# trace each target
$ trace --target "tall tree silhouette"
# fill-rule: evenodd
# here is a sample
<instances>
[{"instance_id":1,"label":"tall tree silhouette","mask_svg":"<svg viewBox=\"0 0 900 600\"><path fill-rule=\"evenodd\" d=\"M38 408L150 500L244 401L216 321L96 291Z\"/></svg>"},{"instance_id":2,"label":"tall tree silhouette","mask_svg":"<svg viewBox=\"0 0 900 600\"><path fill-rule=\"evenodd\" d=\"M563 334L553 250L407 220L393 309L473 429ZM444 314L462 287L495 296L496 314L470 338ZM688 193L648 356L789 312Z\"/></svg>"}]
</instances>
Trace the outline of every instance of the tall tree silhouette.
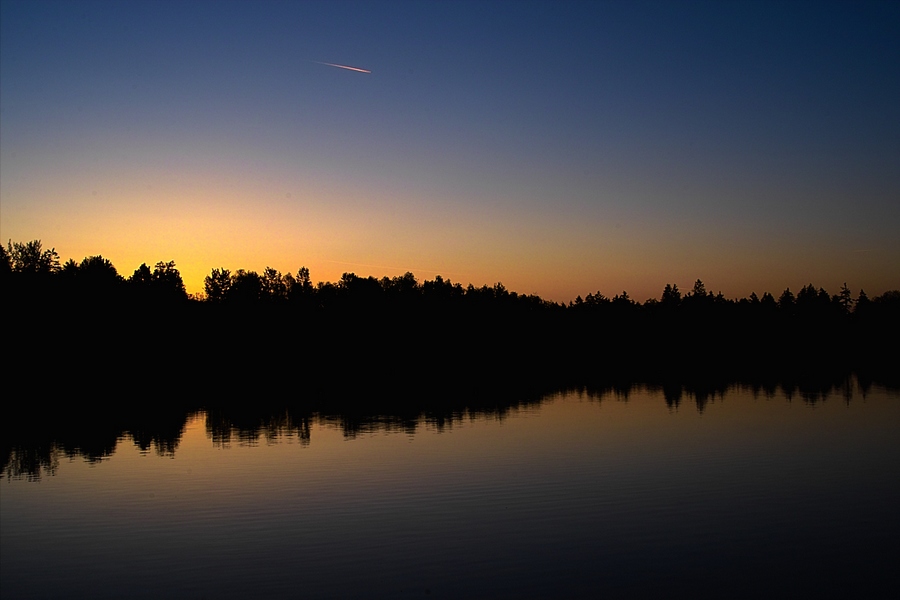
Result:
<instances>
[{"instance_id":1,"label":"tall tree silhouette","mask_svg":"<svg viewBox=\"0 0 900 600\"><path fill-rule=\"evenodd\" d=\"M261 287L261 298L270 302L279 302L287 300L288 296L288 286L280 272L272 268L267 266L264 271L260 279Z\"/></svg>"},{"instance_id":2,"label":"tall tree silhouette","mask_svg":"<svg viewBox=\"0 0 900 600\"><path fill-rule=\"evenodd\" d=\"M786 288L782 293L777 302L780 309L786 313L790 313L794 311L795 307L795 297L790 288Z\"/></svg>"},{"instance_id":3,"label":"tall tree silhouette","mask_svg":"<svg viewBox=\"0 0 900 600\"><path fill-rule=\"evenodd\" d=\"M78 265L77 274L78 279L86 285L108 288L117 285L123 281L112 262L101 255L87 257Z\"/></svg>"},{"instance_id":4,"label":"tall tree silhouette","mask_svg":"<svg viewBox=\"0 0 900 600\"><path fill-rule=\"evenodd\" d=\"M848 314L852 312L852 308L854 304L851 291L845 282L842 286L840 291L837 296L837 300L844 314Z\"/></svg>"},{"instance_id":5,"label":"tall tree silhouette","mask_svg":"<svg viewBox=\"0 0 900 600\"><path fill-rule=\"evenodd\" d=\"M664 289L661 298L661 304L669 309L677 308L681 303L682 298L679 290L677 284L672 285L667 284Z\"/></svg>"},{"instance_id":6,"label":"tall tree silhouette","mask_svg":"<svg viewBox=\"0 0 900 600\"><path fill-rule=\"evenodd\" d=\"M151 286L155 293L158 297L173 300L182 300L187 299L187 293L181 276L174 261L165 262L161 261L155 265L151 278Z\"/></svg>"},{"instance_id":7,"label":"tall tree silhouette","mask_svg":"<svg viewBox=\"0 0 900 600\"><path fill-rule=\"evenodd\" d=\"M12 264L9 252L8 253L7 249L0 244L0 277L4 277L12 272Z\"/></svg>"},{"instance_id":8,"label":"tall tree silhouette","mask_svg":"<svg viewBox=\"0 0 900 600\"><path fill-rule=\"evenodd\" d=\"M129 284L138 289L149 289L152 279L152 272L146 263L142 263L133 273L131 277L128 280Z\"/></svg>"},{"instance_id":9,"label":"tall tree silhouette","mask_svg":"<svg viewBox=\"0 0 900 600\"><path fill-rule=\"evenodd\" d=\"M7 250L12 271L22 273L32 273L49 274L60 270L59 257L54 248L44 250L40 239L24 243L14 243L9 240Z\"/></svg>"},{"instance_id":10,"label":"tall tree silhouette","mask_svg":"<svg viewBox=\"0 0 900 600\"><path fill-rule=\"evenodd\" d=\"M232 284L232 280L230 270L223 268L214 268L204 281L204 288L207 300L211 302L219 303L225 301Z\"/></svg>"},{"instance_id":11,"label":"tall tree silhouette","mask_svg":"<svg viewBox=\"0 0 900 600\"><path fill-rule=\"evenodd\" d=\"M262 292L262 282L258 273L254 271L247 271L240 269L233 274L230 288L227 294L227 299L231 302L243 305L251 305L259 302Z\"/></svg>"}]
</instances>

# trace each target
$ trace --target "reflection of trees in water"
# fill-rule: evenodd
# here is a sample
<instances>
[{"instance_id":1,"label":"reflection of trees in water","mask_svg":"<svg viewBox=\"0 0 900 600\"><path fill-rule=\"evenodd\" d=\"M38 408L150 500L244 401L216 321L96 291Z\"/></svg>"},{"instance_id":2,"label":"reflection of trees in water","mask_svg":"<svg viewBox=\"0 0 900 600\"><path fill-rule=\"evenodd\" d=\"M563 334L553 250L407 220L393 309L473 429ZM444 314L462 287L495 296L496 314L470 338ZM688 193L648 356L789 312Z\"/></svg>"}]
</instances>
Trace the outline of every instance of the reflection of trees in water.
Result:
<instances>
[{"instance_id":1,"label":"reflection of trees in water","mask_svg":"<svg viewBox=\"0 0 900 600\"><path fill-rule=\"evenodd\" d=\"M4 444L2 460L4 465L0 471L2 475L12 479L24 478L35 481L40 480L43 475L51 476L56 474L61 459L70 460L81 459L90 463L99 463L113 454L118 444L132 442L144 452L154 450L157 455L173 456L178 445L177 440L154 439L147 441L138 439L127 433L116 436L114 442L109 442L110 434L101 434L103 439L94 439L88 436L73 446L69 441L61 442L42 440L34 444L22 443L10 446Z\"/></svg>"},{"instance_id":2,"label":"reflection of trees in water","mask_svg":"<svg viewBox=\"0 0 900 600\"><path fill-rule=\"evenodd\" d=\"M226 447L233 443L240 445L257 445L261 438L267 443L274 443L284 438L297 438L304 446L310 443L310 415L301 413L295 414L285 408L274 412L268 411L252 411L250 406L212 407L206 412L206 432L215 447Z\"/></svg>"},{"instance_id":3,"label":"reflection of trees in water","mask_svg":"<svg viewBox=\"0 0 900 600\"><path fill-rule=\"evenodd\" d=\"M755 398L775 399L780 393L788 402L798 397L808 404L821 402L838 395L847 405L856 397L865 398L875 384L871 378L849 373L837 372L821 377L806 376L802 377L792 376L771 377L747 381L718 380L712 381L660 379L637 383L622 383L596 384L572 388L568 390L583 394L596 402L609 398L627 401L630 395L640 390L661 395L669 410L679 410L685 397L692 399L698 412L703 413L709 404L721 401L730 393L749 392ZM884 386L896 390L895 386Z\"/></svg>"},{"instance_id":4,"label":"reflection of trees in water","mask_svg":"<svg viewBox=\"0 0 900 600\"><path fill-rule=\"evenodd\" d=\"M431 400L423 397L421 406L406 404L399 405L393 410L386 406L381 411L368 409L341 410L337 407L320 412L316 415L319 423L339 427L345 437L352 439L358 435L377 432L415 434L423 426L441 432L452 429L454 425L469 421L484 419L504 420L519 410L529 407L538 406L548 398L544 395L532 395L520 399L492 400L483 399Z\"/></svg>"},{"instance_id":5,"label":"reflection of trees in water","mask_svg":"<svg viewBox=\"0 0 900 600\"><path fill-rule=\"evenodd\" d=\"M59 465L61 451L54 443L47 446L40 445L30 446L20 446L9 448L4 444L3 454L0 458L3 462L2 473L5 477L12 479L25 478L31 481L39 480L42 474L50 476L55 475Z\"/></svg>"},{"instance_id":6,"label":"reflection of trees in water","mask_svg":"<svg viewBox=\"0 0 900 600\"><path fill-rule=\"evenodd\" d=\"M174 456L183 434L185 425L195 412L176 406L151 406L147 403L130 403L121 399L121 406L89 407L80 412L77 406L62 405L55 411L45 411L39 406L17 406L2 423L3 433L0 454L2 465L0 472L4 477L37 480L43 475L55 475L61 459L73 460L78 459L93 463L102 461L112 455L120 443L133 443L142 452L152 451L161 456Z\"/></svg>"},{"instance_id":7,"label":"reflection of trees in water","mask_svg":"<svg viewBox=\"0 0 900 600\"><path fill-rule=\"evenodd\" d=\"M442 432L464 422L482 419L502 420L518 412L574 394L594 402L613 401L627 402L632 395L646 392L658 395L670 410L678 411L689 398L701 414L712 404L738 392L773 400L782 395L788 403L798 398L810 406L836 397L847 403L869 394L874 385L884 385L862 374L835 373L825 377L773 375L748 381L659 379L640 382L621 380L599 381L552 390L518 388L513 394L492 389L466 394L454 389L427 397L414 389L389 397L375 393L311 398L286 404L269 399L171 405L152 407L150 403L132 402L130 411L124 408L78 412L70 408L42 414L40 419L25 406L19 407L18 418L4 419L0 456L2 477L34 480L57 473L61 459L99 462L113 454L119 443L132 443L142 451L174 457L189 419L204 413L206 433L214 446L270 444L286 439L297 439L303 447L311 443L311 425L315 423L340 429L348 439L374 432L415 434L422 426Z\"/></svg>"}]
</instances>

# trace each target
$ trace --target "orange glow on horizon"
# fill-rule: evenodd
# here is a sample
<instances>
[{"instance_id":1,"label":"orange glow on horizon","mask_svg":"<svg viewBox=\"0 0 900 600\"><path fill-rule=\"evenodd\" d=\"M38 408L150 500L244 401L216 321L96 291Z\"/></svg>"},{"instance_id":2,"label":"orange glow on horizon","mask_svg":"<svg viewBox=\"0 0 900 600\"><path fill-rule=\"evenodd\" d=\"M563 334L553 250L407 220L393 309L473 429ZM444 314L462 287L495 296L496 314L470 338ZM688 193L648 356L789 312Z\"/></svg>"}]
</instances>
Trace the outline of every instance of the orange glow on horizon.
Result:
<instances>
[{"instance_id":1,"label":"orange glow on horizon","mask_svg":"<svg viewBox=\"0 0 900 600\"><path fill-rule=\"evenodd\" d=\"M23 241L40 238L46 247L55 247L62 261L102 254L127 278L142 263L174 260L190 293L203 293L205 278L213 268L262 271L267 266L292 275L302 266L309 268L313 282L337 282L345 271L380 279L412 272L421 283L440 274L446 281L479 287L501 283L510 291L564 303L597 291L610 298L625 291L637 302L659 298L666 283L676 284L685 294L699 277L710 291L734 298L798 289L809 282L835 294L845 280L855 295L863 287L871 297L898 286L889 276L897 254L889 248L862 245L869 240L850 239L843 245L782 228L726 230L702 223L674 227L664 216L610 213L601 219L587 210L568 212L537 207L487 195L476 202L452 189L372 189L365 180L320 171L314 163L282 177L235 178L229 163L198 171L128 170L104 178L68 171L43 178L40 185L21 189L9 184L2 206L2 240ZM29 197L28 205L14 203L21 196ZM865 246L866 253L847 250Z\"/></svg>"}]
</instances>

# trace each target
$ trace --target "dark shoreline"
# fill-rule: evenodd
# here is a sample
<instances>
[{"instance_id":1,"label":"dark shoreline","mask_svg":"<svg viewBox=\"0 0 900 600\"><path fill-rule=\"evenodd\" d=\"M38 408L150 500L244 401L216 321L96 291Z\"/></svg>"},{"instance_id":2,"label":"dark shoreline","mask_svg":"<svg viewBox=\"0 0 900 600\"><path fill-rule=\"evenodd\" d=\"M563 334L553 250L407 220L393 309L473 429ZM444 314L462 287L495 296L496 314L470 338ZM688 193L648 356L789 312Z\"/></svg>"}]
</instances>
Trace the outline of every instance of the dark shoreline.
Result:
<instances>
[{"instance_id":1,"label":"dark shoreline","mask_svg":"<svg viewBox=\"0 0 900 600\"><path fill-rule=\"evenodd\" d=\"M316 415L328 415L347 424L347 432L369 421L413 424L423 416L441 423L472 413L498 414L556 391L578 389L590 394L625 393L638 384L662 390L668 405L677 407L684 394L694 398L701 411L703 400L738 384L769 395L780 389L809 401L845 388L853 376L864 391L873 384L900 391L900 290L869 300L862 291L855 300L846 286L836 296L807 284L800 292L732 300L706 291L699 279L687 295L667 284L659 301L634 302L625 292L610 299L597 292L564 305L509 291L501 285L464 288L441 278L420 282L410 273L389 280L345 274L338 283L310 283L308 270L300 269L295 277L268 269L262 274L214 269L207 281L207 299L188 297L174 262L140 267L126 280L100 255L60 266L57 256L37 241L3 249L0 273L4 318L2 360L7 402L2 421L2 465L35 451L33 465L45 464L51 447L59 443L66 453L102 458L124 433L173 449L186 416L201 410L256 424L289 413L301 423Z\"/></svg>"}]
</instances>

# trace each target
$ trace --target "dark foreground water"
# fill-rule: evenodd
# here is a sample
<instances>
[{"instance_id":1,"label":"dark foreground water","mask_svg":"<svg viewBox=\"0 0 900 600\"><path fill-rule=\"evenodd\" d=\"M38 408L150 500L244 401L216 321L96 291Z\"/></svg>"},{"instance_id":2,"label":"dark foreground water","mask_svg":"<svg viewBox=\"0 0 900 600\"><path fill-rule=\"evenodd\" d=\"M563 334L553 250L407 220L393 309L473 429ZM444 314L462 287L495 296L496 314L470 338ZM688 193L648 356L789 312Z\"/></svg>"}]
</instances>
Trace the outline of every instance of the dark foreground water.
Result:
<instances>
[{"instance_id":1,"label":"dark foreground water","mask_svg":"<svg viewBox=\"0 0 900 600\"><path fill-rule=\"evenodd\" d=\"M493 414L464 415L458 420L381 421L350 428L338 418L314 417L304 425L271 426L260 435L217 430L203 412L190 417L176 446L141 448L124 436L107 459L94 462L62 455L36 479L7 469L0 484L0 592L3 598L57 598L434 597L896 597L900 560L900 394L875 387L864 394L853 384L842 392L809 398L731 388L722 395L667 403L661 391L634 389L627 395L560 394Z\"/></svg>"}]
</instances>

